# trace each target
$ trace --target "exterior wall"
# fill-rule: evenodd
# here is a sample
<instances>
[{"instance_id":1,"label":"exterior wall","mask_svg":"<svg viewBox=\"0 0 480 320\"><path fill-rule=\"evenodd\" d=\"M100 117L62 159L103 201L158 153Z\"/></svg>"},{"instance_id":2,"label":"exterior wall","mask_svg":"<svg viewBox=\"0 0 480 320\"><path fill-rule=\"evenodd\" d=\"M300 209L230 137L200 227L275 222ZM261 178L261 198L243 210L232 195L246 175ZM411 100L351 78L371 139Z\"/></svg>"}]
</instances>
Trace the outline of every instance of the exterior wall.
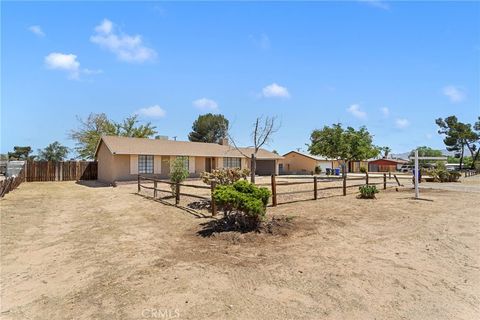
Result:
<instances>
[{"instance_id":1,"label":"exterior wall","mask_svg":"<svg viewBox=\"0 0 480 320\"><path fill-rule=\"evenodd\" d=\"M195 173L199 175L199 174L203 173L206 169L206 165L205 164L206 158L204 157L195 157Z\"/></svg>"},{"instance_id":2,"label":"exterior wall","mask_svg":"<svg viewBox=\"0 0 480 320\"><path fill-rule=\"evenodd\" d=\"M216 169L222 169L223 167L223 157L219 157L215 159L216 161Z\"/></svg>"},{"instance_id":3,"label":"exterior wall","mask_svg":"<svg viewBox=\"0 0 480 320\"><path fill-rule=\"evenodd\" d=\"M309 174L314 171L317 164L317 160L310 158L300 154L294 153L289 153L283 158L285 159L278 160L278 164L279 163L283 164L283 173L290 174Z\"/></svg>"},{"instance_id":4,"label":"exterior wall","mask_svg":"<svg viewBox=\"0 0 480 320\"><path fill-rule=\"evenodd\" d=\"M133 174L130 172L131 168L130 155L115 155L113 156L114 160L114 173L115 181L119 181L132 180L136 179L138 171L138 161L135 169L137 173Z\"/></svg>"},{"instance_id":5,"label":"exterior wall","mask_svg":"<svg viewBox=\"0 0 480 320\"><path fill-rule=\"evenodd\" d=\"M104 182L110 183L114 181L114 175L113 171L114 167L113 162L113 154L111 153L103 142L101 142L97 155L98 167L98 180Z\"/></svg>"},{"instance_id":6,"label":"exterior wall","mask_svg":"<svg viewBox=\"0 0 480 320\"><path fill-rule=\"evenodd\" d=\"M397 170L397 164L396 162L384 159L380 159L373 161L369 162L369 171L376 172L393 172Z\"/></svg>"}]
</instances>

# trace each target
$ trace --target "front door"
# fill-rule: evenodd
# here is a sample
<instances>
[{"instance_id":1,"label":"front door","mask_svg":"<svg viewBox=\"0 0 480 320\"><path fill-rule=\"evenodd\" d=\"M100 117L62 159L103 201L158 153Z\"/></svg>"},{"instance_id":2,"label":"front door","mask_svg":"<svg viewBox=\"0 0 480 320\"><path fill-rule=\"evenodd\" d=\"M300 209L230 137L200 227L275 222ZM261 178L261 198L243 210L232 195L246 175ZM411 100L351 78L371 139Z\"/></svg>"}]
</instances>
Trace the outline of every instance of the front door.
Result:
<instances>
[{"instance_id":1,"label":"front door","mask_svg":"<svg viewBox=\"0 0 480 320\"><path fill-rule=\"evenodd\" d=\"M170 156L162 156L161 159L161 175L165 177L167 177L170 173Z\"/></svg>"}]
</instances>

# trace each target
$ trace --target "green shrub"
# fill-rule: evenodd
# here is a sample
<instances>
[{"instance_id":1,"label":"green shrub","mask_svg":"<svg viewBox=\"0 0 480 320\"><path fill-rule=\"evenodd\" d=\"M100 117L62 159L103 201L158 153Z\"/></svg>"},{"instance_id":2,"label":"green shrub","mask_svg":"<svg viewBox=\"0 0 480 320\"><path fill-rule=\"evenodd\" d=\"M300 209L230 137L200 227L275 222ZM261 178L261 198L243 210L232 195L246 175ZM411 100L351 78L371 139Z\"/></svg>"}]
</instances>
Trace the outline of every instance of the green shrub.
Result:
<instances>
[{"instance_id":1,"label":"green shrub","mask_svg":"<svg viewBox=\"0 0 480 320\"><path fill-rule=\"evenodd\" d=\"M173 163L172 163L170 175L170 181L174 183L180 183L184 181L189 175L188 169L186 168L185 167L185 163L183 159L179 157L177 157ZM175 197L175 185L171 185L172 193Z\"/></svg>"},{"instance_id":2,"label":"green shrub","mask_svg":"<svg viewBox=\"0 0 480 320\"><path fill-rule=\"evenodd\" d=\"M226 216L230 216L231 220L242 230L246 229L251 230L258 228L260 224L265 218L266 208L270 195L270 191L266 188L258 187L244 180L240 180L230 185L221 185L216 187L213 196L216 203L223 208Z\"/></svg>"},{"instance_id":3,"label":"green shrub","mask_svg":"<svg viewBox=\"0 0 480 320\"><path fill-rule=\"evenodd\" d=\"M320 166L316 166L315 169L315 174L319 174L323 171L322 170Z\"/></svg>"},{"instance_id":4,"label":"green shrub","mask_svg":"<svg viewBox=\"0 0 480 320\"><path fill-rule=\"evenodd\" d=\"M250 169L230 168L225 169L217 169L210 172L203 172L200 176L203 182L209 185L214 181L218 184L223 185L233 184L235 182L241 179L246 179L250 174Z\"/></svg>"},{"instance_id":5,"label":"green shrub","mask_svg":"<svg viewBox=\"0 0 480 320\"><path fill-rule=\"evenodd\" d=\"M367 173L367 169L364 167L360 167L360 169L359 169L361 173Z\"/></svg>"},{"instance_id":6,"label":"green shrub","mask_svg":"<svg viewBox=\"0 0 480 320\"><path fill-rule=\"evenodd\" d=\"M379 192L376 186L370 185L359 186L360 196L360 198L367 199L373 199L375 198L375 194Z\"/></svg>"},{"instance_id":7,"label":"green shrub","mask_svg":"<svg viewBox=\"0 0 480 320\"><path fill-rule=\"evenodd\" d=\"M436 182L457 182L461 176L461 173L457 171L448 171L441 167L440 168L436 168L429 171L428 174L431 175Z\"/></svg>"}]
</instances>

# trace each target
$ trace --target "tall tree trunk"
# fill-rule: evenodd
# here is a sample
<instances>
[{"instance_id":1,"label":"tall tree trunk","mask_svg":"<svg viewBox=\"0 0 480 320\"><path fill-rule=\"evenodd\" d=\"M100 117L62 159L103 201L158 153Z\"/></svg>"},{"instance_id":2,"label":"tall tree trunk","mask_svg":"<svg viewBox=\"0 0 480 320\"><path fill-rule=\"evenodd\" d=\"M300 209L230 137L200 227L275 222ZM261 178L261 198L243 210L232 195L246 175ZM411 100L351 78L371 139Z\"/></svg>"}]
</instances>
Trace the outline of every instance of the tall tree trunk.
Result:
<instances>
[{"instance_id":1,"label":"tall tree trunk","mask_svg":"<svg viewBox=\"0 0 480 320\"><path fill-rule=\"evenodd\" d=\"M460 157L460 161L459 170L462 170L463 166L464 149L464 144L462 141L461 153Z\"/></svg>"},{"instance_id":2,"label":"tall tree trunk","mask_svg":"<svg viewBox=\"0 0 480 320\"><path fill-rule=\"evenodd\" d=\"M256 159L255 154L251 154L251 183L255 184L255 179L256 163Z\"/></svg>"},{"instance_id":3,"label":"tall tree trunk","mask_svg":"<svg viewBox=\"0 0 480 320\"><path fill-rule=\"evenodd\" d=\"M479 156L480 147L476 152L473 158L472 157L472 162L471 169L475 169L475 163L476 163Z\"/></svg>"}]
</instances>

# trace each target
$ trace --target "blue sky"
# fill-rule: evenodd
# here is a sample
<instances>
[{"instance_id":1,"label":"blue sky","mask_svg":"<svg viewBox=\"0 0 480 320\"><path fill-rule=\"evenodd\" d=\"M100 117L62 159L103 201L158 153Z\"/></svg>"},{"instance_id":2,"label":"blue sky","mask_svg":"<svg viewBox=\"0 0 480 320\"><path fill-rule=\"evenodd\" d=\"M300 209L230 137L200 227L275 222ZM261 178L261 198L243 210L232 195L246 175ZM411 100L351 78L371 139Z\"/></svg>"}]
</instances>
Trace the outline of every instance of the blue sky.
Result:
<instances>
[{"instance_id":1,"label":"blue sky","mask_svg":"<svg viewBox=\"0 0 480 320\"><path fill-rule=\"evenodd\" d=\"M76 116L85 117L90 113L104 112L116 121L138 112L142 120L153 122L160 134L185 140L197 115L208 112L223 113L231 122L232 134L241 145L249 145L251 125L258 115L276 115L281 122L281 128L268 148L284 152L305 146L313 129L338 122L356 127L364 125L374 134L376 144L391 146L395 153L407 151L420 144L443 148L442 138L437 135L434 119L454 114L464 121L473 122L480 113L480 2L394 2L364 1L363 2L245 3L209 2L205 3L53 2L1 2L1 152L8 152L15 145L31 145L35 150L57 140L72 148L75 143L67 138L69 130L78 126Z\"/></svg>"}]
</instances>

